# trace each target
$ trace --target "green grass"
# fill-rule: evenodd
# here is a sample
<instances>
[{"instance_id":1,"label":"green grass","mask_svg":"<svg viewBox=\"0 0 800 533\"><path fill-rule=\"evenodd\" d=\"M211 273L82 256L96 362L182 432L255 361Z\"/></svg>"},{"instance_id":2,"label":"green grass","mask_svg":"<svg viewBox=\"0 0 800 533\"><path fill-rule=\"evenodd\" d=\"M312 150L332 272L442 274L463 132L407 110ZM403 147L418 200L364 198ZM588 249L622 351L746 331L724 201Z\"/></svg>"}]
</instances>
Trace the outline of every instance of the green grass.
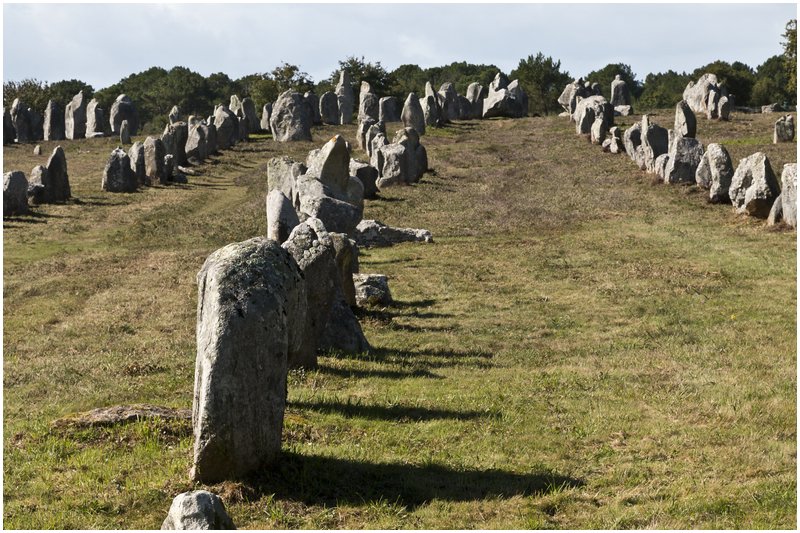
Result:
<instances>
[{"instance_id":1,"label":"green grass","mask_svg":"<svg viewBox=\"0 0 800 533\"><path fill-rule=\"evenodd\" d=\"M606 155L577 135L565 118L465 121L423 137L433 170L416 186L389 189L366 204L365 215L391 225L431 229L436 243L361 250L361 271L387 274L396 305L361 311L361 323L375 350L370 355L323 355L318 369L291 372L282 461L254 478L205 487L220 494L239 528L796 528L796 233L733 214L731 206L710 205L696 187L656 185L625 156ZM51 424L59 417L121 402L191 407L195 353L196 273L209 253L225 244L265 233L266 160L285 153L300 159L337 132L354 142L355 126L315 128L313 142L279 144L263 137L211 159L188 184L114 195L100 191L100 172L115 140L64 141L75 200L66 205L36 207L34 216L4 220L4 526L11 528L158 528L175 494L193 487L188 478L192 441L188 423L144 422L103 429L71 429ZM795 161L796 144L770 145L772 115L735 115L730 124L697 119L700 141L726 143L734 162L759 150L767 152L778 176L784 163ZM33 156L30 145L4 148L4 171L42 165L55 143L42 143L45 156ZM672 111L664 110L654 121L670 127Z\"/></svg>"}]
</instances>

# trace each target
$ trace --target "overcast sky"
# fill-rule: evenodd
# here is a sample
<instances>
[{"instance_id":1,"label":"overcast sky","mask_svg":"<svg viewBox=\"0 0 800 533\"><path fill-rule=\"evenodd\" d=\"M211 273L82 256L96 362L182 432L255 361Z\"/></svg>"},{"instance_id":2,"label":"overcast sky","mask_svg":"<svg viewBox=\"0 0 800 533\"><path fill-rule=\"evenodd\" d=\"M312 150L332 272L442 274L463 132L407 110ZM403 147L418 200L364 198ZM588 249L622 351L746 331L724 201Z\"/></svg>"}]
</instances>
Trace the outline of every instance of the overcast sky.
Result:
<instances>
[{"instance_id":1,"label":"overcast sky","mask_svg":"<svg viewBox=\"0 0 800 533\"><path fill-rule=\"evenodd\" d=\"M407 62L425 67L445 65L455 61L494 64L507 72L516 67L520 59L540 51L562 61L562 68L577 76L616 62L629 64L640 80L651 72L691 70L715 60L742 61L755 68L770 56L782 53L780 42L786 21L797 16L797 4L474 4L418 4L391 5L374 3L360 4L55 4L3 4L3 80L34 78L49 82L77 78L99 89L153 66L184 66L204 75L222 71L235 79L246 74L270 71L282 61L297 64L317 82L328 77L342 59L353 54L391 70Z\"/></svg>"}]
</instances>

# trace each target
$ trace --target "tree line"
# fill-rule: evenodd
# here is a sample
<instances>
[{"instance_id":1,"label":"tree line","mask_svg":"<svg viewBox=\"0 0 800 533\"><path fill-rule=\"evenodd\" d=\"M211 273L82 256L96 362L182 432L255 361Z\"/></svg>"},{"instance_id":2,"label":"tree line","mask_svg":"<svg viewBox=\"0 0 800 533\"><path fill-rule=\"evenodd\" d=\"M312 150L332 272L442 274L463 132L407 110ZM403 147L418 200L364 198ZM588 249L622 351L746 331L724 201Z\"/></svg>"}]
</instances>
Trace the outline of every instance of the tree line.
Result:
<instances>
[{"instance_id":1,"label":"tree line","mask_svg":"<svg viewBox=\"0 0 800 533\"><path fill-rule=\"evenodd\" d=\"M124 93L133 99L138 108L143 131L153 132L161 129L172 106L178 105L182 113L209 116L217 103L228 103L231 95L252 98L259 107L274 101L281 92L292 89L302 93L312 91L319 95L336 87L341 69L349 72L357 95L361 81L368 81L379 96L396 96L402 103L410 92L422 96L427 81L437 90L442 83L452 82L459 94L465 94L468 85L476 81L486 88L499 70L498 66L457 62L443 66L426 68L406 63L389 72L378 62L371 62L362 57L351 56L341 61L328 78L316 82L298 66L284 62L269 72L254 73L234 80L222 72L204 76L180 65L168 70L157 66L131 75L108 87L95 91L91 85L75 79L59 81L51 84L34 79L6 82L3 86L3 106L8 109L17 97L41 113L51 98L64 107L80 89L88 100L95 97L107 113L118 95ZM796 101L796 19L787 23L782 39L783 54L770 57L755 69L741 62L715 61L689 72L668 71L648 74L640 81L628 64L614 63L576 77L561 68L561 61L540 53L523 58L509 74L510 79L518 79L529 98L529 114L545 115L560 111L557 99L566 85L578 77L600 84L603 95L610 99L610 83L618 73L629 87L635 108L643 110L673 107L680 99L687 84L707 72L715 74L735 97L736 106L757 106L777 103L792 107Z\"/></svg>"}]
</instances>

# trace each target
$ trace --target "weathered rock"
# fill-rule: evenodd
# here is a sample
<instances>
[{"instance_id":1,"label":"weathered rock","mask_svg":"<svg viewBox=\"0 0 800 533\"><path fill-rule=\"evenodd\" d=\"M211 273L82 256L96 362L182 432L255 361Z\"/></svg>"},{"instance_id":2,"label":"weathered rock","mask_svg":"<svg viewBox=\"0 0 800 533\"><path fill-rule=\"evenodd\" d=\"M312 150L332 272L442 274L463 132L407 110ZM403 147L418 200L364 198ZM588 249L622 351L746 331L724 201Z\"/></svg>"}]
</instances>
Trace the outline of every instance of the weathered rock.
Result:
<instances>
[{"instance_id":1,"label":"weathered rock","mask_svg":"<svg viewBox=\"0 0 800 533\"><path fill-rule=\"evenodd\" d=\"M439 115L439 109L436 97L433 95L429 95L419 99L419 103L423 112L425 124L427 126L434 127L438 127L442 124Z\"/></svg>"},{"instance_id":2,"label":"weathered rock","mask_svg":"<svg viewBox=\"0 0 800 533\"><path fill-rule=\"evenodd\" d=\"M356 134L357 138L357 143L358 147L365 151L369 154L368 145L366 141L366 135L371 126L376 125L378 122L368 117L359 122Z\"/></svg>"},{"instance_id":3,"label":"weathered rock","mask_svg":"<svg viewBox=\"0 0 800 533\"><path fill-rule=\"evenodd\" d=\"M71 414L53 421L52 426L59 428L92 428L117 426L145 420L165 420L182 422L186 421L191 422L191 409L162 407L150 404L130 404L126 405L116 405L92 409L88 411Z\"/></svg>"},{"instance_id":4,"label":"weathered rock","mask_svg":"<svg viewBox=\"0 0 800 533\"><path fill-rule=\"evenodd\" d=\"M259 131L260 127L260 122L256 110L255 104L250 97L245 97L241 102L241 109L247 122L247 128L249 133L255 133Z\"/></svg>"},{"instance_id":5,"label":"weathered rock","mask_svg":"<svg viewBox=\"0 0 800 533\"><path fill-rule=\"evenodd\" d=\"M173 124L178 122L183 121L178 105L173 106L168 115L169 124Z\"/></svg>"},{"instance_id":6,"label":"weathered rock","mask_svg":"<svg viewBox=\"0 0 800 533\"><path fill-rule=\"evenodd\" d=\"M41 155L42 151L41 149L41 145L37 145L34 147L33 154L36 155Z\"/></svg>"},{"instance_id":7,"label":"weathered rock","mask_svg":"<svg viewBox=\"0 0 800 533\"><path fill-rule=\"evenodd\" d=\"M355 287L355 293L357 305L361 307L367 306L384 305L390 305L393 301L388 284L388 279L385 275L377 274L353 274L353 280Z\"/></svg>"},{"instance_id":8,"label":"weathered rock","mask_svg":"<svg viewBox=\"0 0 800 533\"><path fill-rule=\"evenodd\" d=\"M72 140L84 138L86 131L86 103L82 91L79 91L67 105L65 109L65 137Z\"/></svg>"},{"instance_id":9,"label":"weathered rock","mask_svg":"<svg viewBox=\"0 0 800 533\"><path fill-rule=\"evenodd\" d=\"M683 93L683 99L695 114L703 114L708 115L709 111L709 92L714 91L719 92L717 77L714 74L706 73L696 82L690 81ZM716 109L716 102L713 102L714 106Z\"/></svg>"},{"instance_id":10,"label":"weathered rock","mask_svg":"<svg viewBox=\"0 0 800 533\"><path fill-rule=\"evenodd\" d=\"M728 121L730 118L730 114L732 106L730 99L726 96L722 96L719 100L717 107L718 119Z\"/></svg>"},{"instance_id":11,"label":"weathered rock","mask_svg":"<svg viewBox=\"0 0 800 533\"><path fill-rule=\"evenodd\" d=\"M777 103L773 103L773 104L766 105L761 107L761 113L771 113L778 112L782 111L782 107L778 104Z\"/></svg>"},{"instance_id":12,"label":"weathered rock","mask_svg":"<svg viewBox=\"0 0 800 533\"><path fill-rule=\"evenodd\" d=\"M290 200L281 190L273 189L268 192L266 200L267 237L280 243L284 243L288 238L294 228L300 224L298 217Z\"/></svg>"},{"instance_id":13,"label":"weathered rock","mask_svg":"<svg viewBox=\"0 0 800 533\"><path fill-rule=\"evenodd\" d=\"M614 109L614 115L617 116L629 116L634 113L633 112L632 106L627 105L625 106L615 106Z\"/></svg>"},{"instance_id":14,"label":"weathered rock","mask_svg":"<svg viewBox=\"0 0 800 533\"><path fill-rule=\"evenodd\" d=\"M165 184L167 180L164 167L164 158L166 151L163 143L160 138L155 138L148 136L144 142L145 166L145 183L149 185L161 184Z\"/></svg>"},{"instance_id":15,"label":"weathered rock","mask_svg":"<svg viewBox=\"0 0 800 533\"><path fill-rule=\"evenodd\" d=\"M240 478L276 460L280 452L286 389L288 353L299 348L305 322L306 295L302 273L290 254L276 242L261 236L246 241L230 244L210 255L198 274L197 357L193 406L194 452L191 479L205 483Z\"/></svg>"},{"instance_id":16,"label":"weathered rock","mask_svg":"<svg viewBox=\"0 0 800 533\"><path fill-rule=\"evenodd\" d=\"M618 106L630 106L631 102L630 93L625 81L621 79L621 75L616 75L611 84L611 105L615 107Z\"/></svg>"},{"instance_id":17,"label":"weathered rock","mask_svg":"<svg viewBox=\"0 0 800 533\"><path fill-rule=\"evenodd\" d=\"M131 138L129 126L127 120L124 120L121 125L120 130L120 143L124 145L131 143Z\"/></svg>"},{"instance_id":18,"label":"weathered rock","mask_svg":"<svg viewBox=\"0 0 800 533\"><path fill-rule=\"evenodd\" d=\"M166 126L161 138L167 154L171 154L175 159L176 165L185 165L188 161L186 154L186 146L188 139L189 126L186 122L179 121L173 122Z\"/></svg>"},{"instance_id":19,"label":"weathered rock","mask_svg":"<svg viewBox=\"0 0 800 533\"><path fill-rule=\"evenodd\" d=\"M270 131L270 118L272 110L272 103L268 103L263 106L262 111L262 115L260 123L260 129L263 131Z\"/></svg>"},{"instance_id":20,"label":"weathered rock","mask_svg":"<svg viewBox=\"0 0 800 533\"><path fill-rule=\"evenodd\" d=\"M131 162L124 150L118 148L113 150L103 172L103 176L101 186L102 190L109 192L132 192L136 191L138 184L136 176L131 168Z\"/></svg>"},{"instance_id":21,"label":"weathered rock","mask_svg":"<svg viewBox=\"0 0 800 533\"><path fill-rule=\"evenodd\" d=\"M403 242L415 242L432 243L433 239L430 231L424 229L398 228L388 226L379 221L375 220L365 219L360 222L356 228L354 238L359 247L384 247Z\"/></svg>"},{"instance_id":22,"label":"weathered rock","mask_svg":"<svg viewBox=\"0 0 800 533\"><path fill-rule=\"evenodd\" d=\"M455 120L459 118L458 94L453 84L447 81L446 83L442 84L438 92L441 96L443 100L442 111L445 118L449 121Z\"/></svg>"},{"instance_id":23,"label":"weathered rock","mask_svg":"<svg viewBox=\"0 0 800 533\"><path fill-rule=\"evenodd\" d=\"M719 90L713 89L709 91L707 99L707 110L706 115L709 120L719 118L718 109L718 105L720 97Z\"/></svg>"},{"instance_id":24,"label":"weathered rock","mask_svg":"<svg viewBox=\"0 0 800 533\"><path fill-rule=\"evenodd\" d=\"M99 107L99 103L96 99L92 99L87 106L87 110L86 135L85 133L86 138L90 138L102 136L104 135L104 124L105 122L103 109Z\"/></svg>"},{"instance_id":25,"label":"weathered rock","mask_svg":"<svg viewBox=\"0 0 800 533\"><path fill-rule=\"evenodd\" d=\"M609 131L609 152L616 154L623 153L625 152L625 147L622 139L622 135L621 130L617 127L612 127Z\"/></svg>"},{"instance_id":26,"label":"weathered rock","mask_svg":"<svg viewBox=\"0 0 800 533\"><path fill-rule=\"evenodd\" d=\"M64 113L59 105L54 100L49 100L45 112L43 127L43 140L64 140L65 138Z\"/></svg>"},{"instance_id":27,"label":"weathered rock","mask_svg":"<svg viewBox=\"0 0 800 533\"><path fill-rule=\"evenodd\" d=\"M306 319L300 345L297 350L289 352L288 364L289 368L303 367L308 368L316 367L319 343L329 320L334 299L337 294L336 288L338 276L333 243L321 221L310 217L307 221L296 226L282 246L292 255L303 273L306 287Z\"/></svg>"},{"instance_id":28,"label":"weathered rock","mask_svg":"<svg viewBox=\"0 0 800 533\"><path fill-rule=\"evenodd\" d=\"M408 163L409 159L406 147L399 144L388 144L380 147L376 150L380 155L375 158L379 165L379 177L376 183L377 187L380 189L393 185L409 183L409 174Z\"/></svg>"},{"instance_id":29,"label":"weathered rock","mask_svg":"<svg viewBox=\"0 0 800 533\"><path fill-rule=\"evenodd\" d=\"M352 86L352 81L350 75L347 71L343 70L340 73L340 79L335 89L335 93L337 97L337 101L339 114L339 124L351 124L353 119L354 97Z\"/></svg>"},{"instance_id":30,"label":"weathered rock","mask_svg":"<svg viewBox=\"0 0 800 533\"><path fill-rule=\"evenodd\" d=\"M773 143L776 144L780 142L793 142L795 135L795 129L794 120L792 115L785 115L777 120L774 126Z\"/></svg>"},{"instance_id":31,"label":"weathered rock","mask_svg":"<svg viewBox=\"0 0 800 533\"><path fill-rule=\"evenodd\" d=\"M198 128L202 131L205 138L206 155L217 154L218 150L217 131L216 126L212 123L200 123Z\"/></svg>"},{"instance_id":32,"label":"weathered rock","mask_svg":"<svg viewBox=\"0 0 800 533\"><path fill-rule=\"evenodd\" d=\"M206 135L206 131L201 123L196 123L191 126L187 126L187 138L184 147L185 156L186 160L195 163L199 163L206 159L209 153ZM230 118L226 115L221 120L223 124Z\"/></svg>"},{"instance_id":33,"label":"weathered rock","mask_svg":"<svg viewBox=\"0 0 800 533\"><path fill-rule=\"evenodd\" d=\"M626 153L635 161L635 155L637 148L639 148L641 144L641 127L640 123L635 123L623 132L623 141Z\"/></svg>"},{"instance_id":34,"label":"weathered rock","mask_svg":"<svg viewBox=\"0 0 800 533\"><path fill-rule=\"evenodd\" d=\"M49 179L49 185L48 190L45 195L48 203L65 201L71 197L71 190L68 173L66 157L64 151L61 146L57 146L53 151L47 162L47 167Z\"/></svg>"},{"instance_id":35,"label":"weathered rock","mask_svg":"<svg viewBox=\"0 0 800 533\"><path fill-rule=\"evenodd\" d=\"M579 100L576 105L575 111L573 115L576 125L576 133L581 134L591 134L591 129L597 118L600 118L604 124L605 132L614 125L613 116L613 109L603 96L590 96Z\"/></svg>"},{"instance_id":36,"label":"weathered rock","mask_svg":"<svg viewBox=\"0 0 800 533\"><path fill-rule=\"evenodd\" d=\"M499 71L494 80L490 85L488 95L484 101L482 114L482 118L499 117L519 118L527 115L527 97L524 93L519 85L518 80L508 83L508 78Z\"/></svg>"},{"instance_id":37,"label":"weathered rock","mask_svg":"<svg viewBox=\"0 0 800 533\"><path fill-rule=\"evenodd\" d=\"M380 97L379 104L378 122L399 122L401 119L399 101L395 96Z\"/></svg>"},{"instance_id":38,"label":"weathered rock","mask_svg":"<svg viewBox=\"0 0 800 533\"><path fill-rule=\"evenodd\" d=\"M132 146L128 152L128 155L131 169L137 181L138 185L146 185L145 157L144 152L144 145L140 142L136 141Z\"/></svg>"},{"instance_id":39,"label":"weathered rock","mask_svg":"<svg viewBox=\"0 0 800 533\"><path fill-rule=\"evenodd\" d=\"M673 131L676 137L686 137L695 138L697 129L696 117L686 101L682 100L676 105L674 128Z\"/></svg>"},{"instance_id":40,"label":"weathered rock","mask_svg":"<svg viewBox=\"0 0 800 533\"><path fill-rule=\"evenodd\" d=\"M577 103L577 98L580 96L584 96L582 93L582 79L579 79L567 84L557 100L564 110L572 119L572 116L575 111Z\"/></svg>"},{"instance_id":41,"label":"weathered rock","mask_svg":"<svg viewBox=\"0 0 800 533\"><path fill-rule=\"evenodd\" d=\"M238 127L238 141L248 141L249 137L248 121L247 121L246 117L237 117Z\"/></svg>"},{"instance_id":42,"label":"weathered rock","mask_svg":"<svg viewBox=\"0 0 800 533\"><path fill-rule=\"evenodd\" d=\"M783 216L782 195L779 194L773 203L767 218L767 226L773 226L783 220Z\"/></svg>"},{"instance_id":43,"label":"weathered rock","mask_svg":"<svg viewBox=\"0 0 800 533\"><path fill-rule=\"evenodd\" d=\"M734 171L732 167L732 162L730 156L725 148L720 144L712 143L707 146L696 171L695 179L696 185L710 190L709 195L709 200L713 203L721 203L729 201L729 189Z\"/></svg>"},{"instance_id":44,"label":"weathered rock","mask_svg":"<svg viewBox=\"0 0 800 533\"><path fill-rule=\"evenodd\" d=\"M741 160L733 176L729 190L729 196L738 213L745 213L758 218L766 218L775 199L780 193L780 189L766 154L758 152Z\"/></svg>"},{"instance_id":45,"label":"weathered rock","mask_svg":"<svg viewBox=\"0 0 800 533\"><path fill-rule=\"evenodd\" d=\"M239 124L238 117L234 114L224 105L220 105L216 107L214 117L214 123L217 133L217 143L218 149L225 150L236 144L239 134ZM187 146L187 156L189 156L189 149Z\"/></svg>"},{"instance_id":46,"label":"weathered rock","mask_svg":"<svg viewBox=\"0 0 800 533\"><path fill-rule=\"evenodd\" d=\"M239 118L244 118L244 113L242 109L242 103L238 96L234 94L230 98L228 109L235 115Z\"/></svg>"},{"instance_id":47,"label":"weathered rock","mask_svg":"<svg viewBox=\"0 0 800 533\"><path fill-rule=\"evenodd\" d=\"M664 128L655 124L650 124L648 115L643 115L641 123L641 141L642 159L639 163L640 170L645 170L650 173L654 173L655 169L655 160L660 154L668 153L669 147L669 138L668 131Z\"/></svg>"},{"instance_id":48,"label":"weathered rock","mask_svg":"<svg viewBox=\"0 0 800 533\"><path fill-rule=\"evenodd\" d=\"M656 159L654 163L654 172L658 177L662 181L666 181L667 172L667 168L670 158L669 154L660 154Z\"/></svg>"},{"instance_id":49,"label":"weathered rock","mask_svg":"<svg viewBox=\"0 0 800 533\"><path fill-rule=\"evenodd\" d=\"M457 95L456 100L456 105L458 112L458 120L468 120L472 118L472 104L465 96L461 95Z\"/></svg>"},{"instance_id":50,"label":"weathered rock","mask_svg":"<svg viewBox=\"0 0 800 533\"><path fill-rule=\"evenodd\" d=\"M797 163L790 163L784 165L781 178L782 186L781 194L782 200L782 217L784 222L789 226L793 228L797 227Z\"/></svg>"},{"instance_id":51,"label":"weathered rock","mask_svg":"<svg viewBox=\"0 0 800 533\"><path fill-rule=\"evenodd\" d=\"M338 99L335 93L328 91L321 96L319 103L319 111L321 118L323 124L335 125L340 123L340 120L338 104Z\"/></svg>"},{"instance_id":52,"label":"weathered rock","mask_svg":"<svg viewBox=\"0 0 800 533\"><path fill-rule=\"evenodd\" d=\"M312 120L301 94L288 90L279 96L273 107L270 123L273 139L280 142L311 140L311 126Z\"/></svg>"},{"instance_id":53,"label":"weathered rock","mask_svg":"<svg viewBox=\"0 0 800 533\"><path fill-rule=\"evenodd\" d=\"M132 100L126 94L120 94L112 105L109 117L109 121L112 135L118 135L123 121L127 120L131 136L135 136L140 126L138 112Z\"/></svg>"},{"instance_id":54,"label":"weathered rock","mask_svg":"<svg viewBox=\"0 0 800 533\"><path fill-rule=\"evenodd\" d=\"M13 143L16 137L16 133L13 124L10 113L7 109L3 108L3 144L9 144Z\"/></svg>"},{"instance_id":55,"label":"weathered rock","mask_svg":"<svg viewBox=\"0 0 800 533\"><path fill-rule=\"evenodd\" d=\"M597 116L592 124L590 132L590 139L593 144L602 144L607 134L608 126L603 116ZM609 145L609 151L610 149L610 143Z\"/></svg>"},{"instance_id":56,"label":"weathered rock","mask_svg":"<svg viewBox=\"0 0 800 533\"><path fill-rule=\"evenodd\" d=\"M304 164L292 160L285 156L272 158L268 161L267 168L267 172L268 192L275 190L281 191L290 201L295 202L295 183L300 176L306 173L307 169ZM299 207L295 203L295 208Z\"/></svg>"},{"instance_id":57,"label":"weathered rock","mask_svg":"<svg viewBox=\"0 0 800 533\"><path fill-rule=\"evenodd\" d=\"M415 129L419 135L425 135L426 119L423 109L420 103L420 99L412 92L408 96L404 104L401 115L402 121L405 127L410 127Z\"/></svg>"},{"instance_id":58,"label":"weathered rock","mask_svg":"<svg viewBox=\"0 0 800 533\"><path fill-rule=\"evenodd\" d=\"M470 103L470 118L473 119L481 118L483 110L483 88L478 82L473 82L467 87L466 98Z\"/></svg>"},{"instance_id":59,"label":"weathered rock","mask_svg":"<svg viewBox=\"0 0 800 533\"><path fill-rule=\"evenodd\" d=\"M35 141L33 120L34 121L33 113L29 106L23 102L17 97L13 102L10 111L10 115L14 129L16 133L16 141L22 143Z\"/></svg>"},{"instance_id":60,"label":"weathered rock","mask_svg":"<svg viewBox=\"0 0 800 533\"><path fill-rule=\"evenodd\" d=\"M397 131L391 144L399 144L406 148L405 154L407 161L405 166L407 174L404 178L405 183L413 183L418 182L427 170L427 153L425 147L421 145L419 136L414 128L405 128ZM382 184L382 180L378 180L378 187L380 188ZM378 169L382 179L382 170Z\"/></svg>"},{"instance_id":61,"label":"weathered rock","mask_svg":"<svg viewBox=\"0 0 800 533\"><path fill-rule=\"evenodd\" d=\"M369 118L377 122L379 118L379 98L372 90L371 86L368 82L362 81L359 98L358 121L363 121L364 119Z\"/></svg>"},{"instance_id":62,"label":"weathered rock","mask_svg":"<svg viewBox=\"0 0 800 533\"><path fill-rule=\"evenodd\" d=\"M703 156L703 146L698 140L690 137L680 137L673 142L669 152L669 160L663 178L666 183L696 183L696 175L697 169Z\"/></svg>"},{"instance_id":63,"label":"weathered rock","mask_svg":"<svg viewBox=\"0 0 800 533\"><path fill-rule=\"evenodd\" d=\"M381 129L381 125L377 124L371 126L367 131L365 137L366 150L370 158L370 163L377 168L379 168L377 164L378 158L377 150L384 145L388 144L388 140L386 138L385 131Z\"/></svg>"},{"instance_id":64,"label":"weathered rock","mask_svg":"<svg viewBox=\"0 0 800 533\"><path fill-rule=\"evenodd\" d=\"M209 492L202 490L180 493L174 498L166 518L161 526L161 530L232 530L236 528L219 497Z\"/></svg>"},{"instance_id":65,"label":"weathered rock","mask_svg":"<svg viewBox=\"0 0 800 533\"><path fill-rule=\"evenodd\" d=\"M373 199L377 197L378 187L377 189L376 182L379 176L379 173L377 169L369 164L355 159L350 159L349 171L350 175L354 176L361 181L364 188L364 198Z\"/></svg>"},{"instance_id":66,"label":"weathered rock","mask_svg":"<svg viewBox=\"0 0 800 533\"><path fill-rule=\"evenodd\" d=\"M24 215L29 213L28 198L28 182L23 172L19 171L12 171L4 174L3 216Z\"/></svg>"}]
</instances>

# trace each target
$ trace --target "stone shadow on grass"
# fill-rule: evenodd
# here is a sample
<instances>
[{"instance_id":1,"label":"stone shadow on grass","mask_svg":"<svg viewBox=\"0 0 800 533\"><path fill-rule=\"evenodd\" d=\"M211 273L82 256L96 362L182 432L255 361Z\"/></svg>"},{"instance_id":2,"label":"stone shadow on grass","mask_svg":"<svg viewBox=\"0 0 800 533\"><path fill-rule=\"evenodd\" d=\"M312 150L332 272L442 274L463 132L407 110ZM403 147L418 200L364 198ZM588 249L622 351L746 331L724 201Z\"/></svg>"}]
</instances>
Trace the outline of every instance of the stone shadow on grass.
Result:
<instances>
[{"instance_id":1,"label":"stone shadow on grass","mask_svg":"<svg viewBox=\"0 0 800 533\"><path fill-rule=\"evenodd\" d=\"M417 378L418 377L434 379L444 379L444 377L423 369L418 369L410 371L369 369L370 370L358 369L352 369L328 367L320 364L316 369L320 372L326 374L343 378L368 378L373 377L391 379Z\"/></svg>"},{"instance_id":2,"label":"stone shadow on grass","mask_svg":"<svg viewBox=\"0 0 800 533\"><path fill-rule=\"evenodd\" d=\"M284 451L277 463L246 482L257 498L274 494L275 498L302 502L308 505L336 506L342 504L363 505L367 502L382 500L413 508L434 500L462 501L542 495L564 489L584 486L584 480L543 470L523 474L498 470L457 470L437 465L420 466L394 463L368 463L316 456L307 456Z\"/></svg>"},{"instance_id":3,"label":"stone shadow on grass","mask_svg":"<svg viewBox=\"0 0 800 533\"><path fill-rule=\"evenodd\" d=\"M470 420L499 418L501 413L494 411L460 411L399 405L390 406L345 402L319 401L293 401L288 404L290 408L311 410L323 413L337 413L348 418L359 418L385 420L399 422L410 422L436 420Z\"/></svg>"}]
</instances>

